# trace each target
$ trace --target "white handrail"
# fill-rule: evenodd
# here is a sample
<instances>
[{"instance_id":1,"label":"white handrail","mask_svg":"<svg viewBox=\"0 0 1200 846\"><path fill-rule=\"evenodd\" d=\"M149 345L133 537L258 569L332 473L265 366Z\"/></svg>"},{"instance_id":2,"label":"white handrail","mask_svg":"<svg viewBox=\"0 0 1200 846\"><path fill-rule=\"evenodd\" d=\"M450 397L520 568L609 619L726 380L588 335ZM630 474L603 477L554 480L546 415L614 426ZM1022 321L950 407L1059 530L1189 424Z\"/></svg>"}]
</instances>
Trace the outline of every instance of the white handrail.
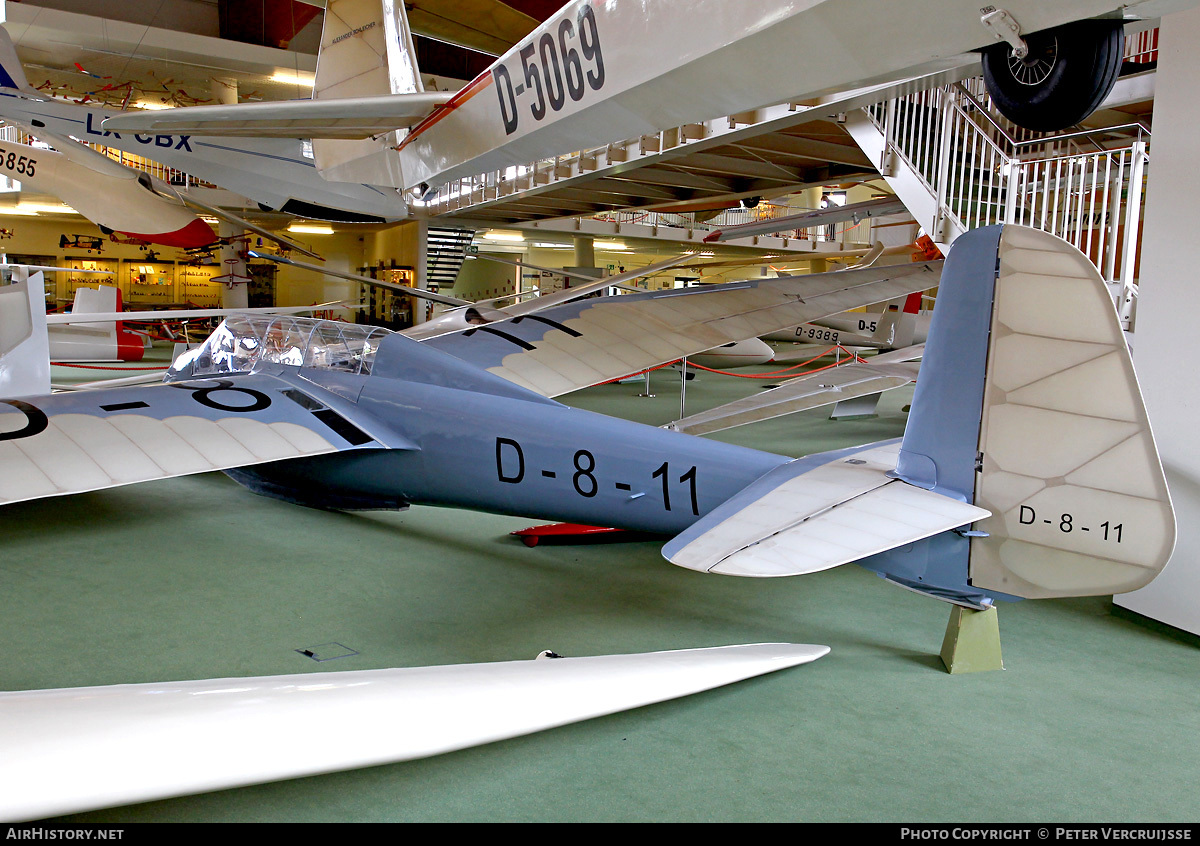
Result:
<instances>
[{"instance_id":1,"label":"white handrail","mask_svg":"<svg viewBox=\"0 0 1200 846\"><path fill-rule=\"evenodd\" d=\"M1004 221L1032 226L1059 235L1088 255L1108 282L1117 289L1118 308L1128 324L1136 296L1136 272L1139 245L1138 232L1150 133L1139 121L1105 129L1023 137L1024 131L1006 129L1003 118L990 113L987 98L970 89L982 90L982 81L978 79L900 97L863 109L886 140L881 173L901 162L926 185L937 203L937 219L926 222L937 239L946 243L963 230ZM1084 151L1076 142L1086 137L1096 149Z\"/></svg>"}]
</instances>

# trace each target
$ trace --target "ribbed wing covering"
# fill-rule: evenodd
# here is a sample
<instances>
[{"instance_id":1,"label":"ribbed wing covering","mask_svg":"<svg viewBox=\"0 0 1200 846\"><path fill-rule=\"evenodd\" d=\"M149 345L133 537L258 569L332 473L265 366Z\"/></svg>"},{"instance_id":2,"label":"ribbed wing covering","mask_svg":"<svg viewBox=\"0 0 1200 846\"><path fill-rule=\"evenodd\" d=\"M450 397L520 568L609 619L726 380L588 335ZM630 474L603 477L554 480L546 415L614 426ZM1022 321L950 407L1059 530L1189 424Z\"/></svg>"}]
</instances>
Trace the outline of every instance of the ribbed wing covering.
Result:
<instances>
[{"instance_id":1,"label":"ribbed wing covering","mask_svg":"<svg viewBox=\"0 0 1200 846\"><path fill-rule=\"evenodd\" d=\"M16 400L0 400L0 504L94 490L170 477L378 445L373 438L329 405L341 405L315 388L301 389L273 376L251 374L227 379L54 395Z\"/></svg>"},{"instance_id":2,"label":"ribbed wing covering","mask_svg":"<svg viewBox=\"0 0 1200 846\"><path fill-rule=\"evenodd\" d=\"M432 339L424 342L545 396L556 396L587 386L614 379L705 350L869 304L892 299L937 285L940 261L733 283L673 291L604 297L553 307L539 312Z\"/></svg>"},{"instance_id":3,"label":"ribbed wing covering","mask_svg":"<svg viewBox=\"0 0 1200 846\"><path fill-rule=\"evenodd\" d=\"M985 510L902 482L887 475L895 466L899 444L891 444L855 453L798 474L792 465L783 465L664 546L663 553L672 563L692 569L719 574L761 577L798 575L827 569L968 524L989 514Z\"/></svg>"},{"instance_id":4,"label":"ribbed wing covering","mask_svg":"<svg viewBox=\"0 0 1200 846\"><path fill-rule=\"evenodd\" d=\"M1174 545L1175 524L1166 484L1123 333L1103 281L1084 255L1060 239L1039 231L1008 226L1003 229L981 430L982 471L977 477L975 502L995 515L977 526L991 537L972 539L970 569L972 585L1030 598L1125 592L1149 582L1164 566Z\"/></svg>"}]
</instances>

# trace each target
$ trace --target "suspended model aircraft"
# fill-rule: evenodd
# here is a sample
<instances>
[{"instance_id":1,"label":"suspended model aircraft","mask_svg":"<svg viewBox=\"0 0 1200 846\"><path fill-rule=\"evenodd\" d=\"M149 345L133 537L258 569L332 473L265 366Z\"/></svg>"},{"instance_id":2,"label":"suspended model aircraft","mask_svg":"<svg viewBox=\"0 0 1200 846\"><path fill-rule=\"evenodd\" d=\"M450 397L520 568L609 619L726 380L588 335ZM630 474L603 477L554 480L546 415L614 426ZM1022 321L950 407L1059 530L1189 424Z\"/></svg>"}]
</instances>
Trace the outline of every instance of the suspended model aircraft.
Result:
<instances>
[{"instance_id":1,"label":"suspended model aircraft","mask_svg":"<svg viewBox=\"0 0 1200 846\"><path fill-rule=\"evenodd\" d=\"M386 330L294 318L229 318L201 347L176 361L166 385L0 400L0 501L14 502L221 468L258 493L331 509L400 508L410 503L449 505L673 535L662 554L677 565L705 572L760 577L807 574L854 561L922 594L977 608L1005 599L1106 594L1144 586L1163 568L1174 544L1174 514L1127 348L1105 284L1084 255L1054 235L1013 226L994 226L961 235L941 272L939 306L903 440L792 459L560 406L550 396L761 331L930 286L932 266L917 264L579 301L420 342ZM148 785L135 771L121 801L381 762L358 741L341 751L322 747L318 767L294 754L276 768L274 755L222 759L232 776L194 744L181 745L200 760L192 780ZM129 690L109 721L115 688L96 693L108 727L171 699L190 711L194 692L249 695L285 702L295 683L285 680ZM23 719L77 720L86 691L9 694ZM33 767L45 750L27 742L12 774L38 773L38 790L12 813L54 812L61 767ZM38 343L35 310L26 322L6 318L0 367ZM112 802L109 778L72 780L73 809ZM170 760L153 740L138 745L138 762ZM366 678L344 680L371 700L372 716L380 712ZM88 773L112 762L89 751Z\"/></svg>"},{"instance_id":2,"label":"suspended model aircraft","mask_svg":"<svg viewBox=\"0 0 1200 846\"><path fill-rule=\"evenodd\" d=\"M800 4L779 0L758 3L665 0L628 4L573 0L447 101L422 90L402 5L371 0L334 0L328 2L313 100L195 107L108 117L104 131L313 139L317 166L325 177L412 190L418 197L452 180L766 106L887 82L970 63L962 54L983 50L984 76L995 101L1016 123L1038 130L1075 125L1100 104L1114 83L1122 61L1122 21L1194 6L1196 0L1077 0L1068 4L1015 0L1001 8L957 0L880 4L866 0L829 0ZM682 49L660 50L663 33L669 33Z\"/></svg>"}]
</instances>

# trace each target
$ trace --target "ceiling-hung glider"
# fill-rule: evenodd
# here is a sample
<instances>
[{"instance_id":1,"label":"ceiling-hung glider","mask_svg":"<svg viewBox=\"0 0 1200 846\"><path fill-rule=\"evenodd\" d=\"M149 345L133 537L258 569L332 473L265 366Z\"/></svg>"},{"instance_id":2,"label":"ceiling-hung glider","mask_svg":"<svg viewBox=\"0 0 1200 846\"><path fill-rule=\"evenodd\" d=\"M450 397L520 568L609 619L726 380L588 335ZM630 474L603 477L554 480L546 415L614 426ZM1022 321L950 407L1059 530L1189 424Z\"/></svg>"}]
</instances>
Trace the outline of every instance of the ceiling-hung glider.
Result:
<instances>
[{"instance_id":1,"label":"ceiling-hung glider","mask_svg":"<svg viewBox=\"0 0 1200 846\"><path fill-rule=\"evenodd\" d=\"M260 206L305 218L345 222L378 223L405 218L408 209L396 191L352 182L331 182L321 177L314 168L312 157L306 154L303 142L297 139L235 138L202 138L184 134L110 132L101 128L105 118L122 114L119 110L73 104L49 97L29 85L8 31L0 26L0 118L30 125L39 120L45 129L61 137L74 136L93 143L148 158L251 199Z\"/></svg>"},{"instance_id":2,"label":"ceiling-hung glider","mask_svg":"<svg viewBox=\"0 0 1200 846\"><path fill-rule=\"evenodd\" d=\"M35 120L30 124L12 123L30 135L54 146L53 150L0 140L0 172L37 190L54 195L105 231L116 232L139 241L184 249L196 249L216 244L220 241L216 232L191 210L196 209L217 216L279 244L283 248L321 259L320 255L290 239L256 225L220 208L208 205L145 172L134 170L83 144L47 131L43 121Z\"/></svg>"},{"instance_id":3,"label":"ceiling-hung glider","mask_svg":"<svg viewBox=\"0 0 1200 846\"><path fill-rule=\"evenodd\" d=\"M120 685L0 693L1 777L8 788L0 793L0 821L23 821L227 788L421 758L506 739L696 693L816 660L829 652L827 646L775 643L592 657L551 657L509 662ZM296 742L298 725L336 725L342 728Z\"/></svg>"},{"instance_id":4,"label":"ceiling-hung glider","mask_svg":"<svg viewBox=\"0 0 1200 846\"><path fill-rule=\"evenodd\" d=\"M219 238L209 225L176 200L163 197L143 184L138 171L124 166L96 151L69 140L58 139L46 132L41 140L54 145L54 150L35 147L17 142L0 140L0 173L36 191L53 195L108 233L116 232L142 242L180 248L195 248L215 243Z\"/></svg>"},{"instance_id":5,"label":"ceiling-hung glider","mask_svg":"<svg viewBox=\"0 0 1200 846\"><path fill-rule=\"evenodd\" d=\"M0 501L14 502L220 468L256 492L327 509L400 508L410 503L446 505L677 536L663 548L671 562L700 571L760 577L807 573L854 561L925 594L979 608L1000 599L1107 594L1144 586L1166 564L1175 536L1173 511L1125 340L1103 281L1084 255L1054 235L1009 225L976 229L958 239L940 277L939 301L903 441L793 459L568 408L548 397L761 331L929 287L933 268L920 264L587 300L420 342L383 329L293 318L230 318L199 348L178 357L164 385L9 400L0 416Z\"/></svg>"},{"instance_id":6,"label":"ceiling-hung glider","mask_svg":"<svg viewBox=\"0 0 1200 846\"><path fill-rule=\"evenodd\" d=\"M754 3L663 0L630 4L576 0L564 6L449 100L433 106L420 88L401 5L358 0L332 0L328 4L313 101L194 107L125 115L105 120L105 130L123 131L374 140L316 158L326 176L426 192L452 180L753 109L975 64L984 50L985 79L1014 122L1039 129L1074 125L1094 109L1113 86L1122 58L1122 21L1192 7L1196 0L1081 0L1067 5L1014 0L1001 9L941 0L894 5L830 0L801 4L780 0ZM387 66L387 53L369 46L386 34L394 48L396 80L375 72ZM687 48L682 52L661 49L662 33L674 33ZM861 21L869 19L886 38L863 39ZM374 81L355 86L335 84L371 73ZM861 47L847 60L845 44Z\"/></svg>"}]
</instances>

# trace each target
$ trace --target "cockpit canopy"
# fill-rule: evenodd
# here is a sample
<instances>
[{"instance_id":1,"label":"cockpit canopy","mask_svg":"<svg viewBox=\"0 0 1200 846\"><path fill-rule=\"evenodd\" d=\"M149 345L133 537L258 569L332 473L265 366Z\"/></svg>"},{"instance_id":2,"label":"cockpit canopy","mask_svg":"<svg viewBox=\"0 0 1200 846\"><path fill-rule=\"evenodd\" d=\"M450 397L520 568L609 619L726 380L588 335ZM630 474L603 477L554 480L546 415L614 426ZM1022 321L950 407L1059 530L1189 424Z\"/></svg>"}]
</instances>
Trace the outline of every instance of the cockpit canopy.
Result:
<instances>
[{"instance_id":1,"label":"cockpit canopy","mask_svg":"<svg viewBox=\"0 0 1200 846\"><path fill-rule=\"evenodd\" d=\"M335 370L368 376L380 342L393 332L380 327L365 326L336 321L269 315L232 315L222 322L201 346L180 355L170 369L168 377L187 378L251 371L258 362Z\"/></svg>"}]
</instances>

